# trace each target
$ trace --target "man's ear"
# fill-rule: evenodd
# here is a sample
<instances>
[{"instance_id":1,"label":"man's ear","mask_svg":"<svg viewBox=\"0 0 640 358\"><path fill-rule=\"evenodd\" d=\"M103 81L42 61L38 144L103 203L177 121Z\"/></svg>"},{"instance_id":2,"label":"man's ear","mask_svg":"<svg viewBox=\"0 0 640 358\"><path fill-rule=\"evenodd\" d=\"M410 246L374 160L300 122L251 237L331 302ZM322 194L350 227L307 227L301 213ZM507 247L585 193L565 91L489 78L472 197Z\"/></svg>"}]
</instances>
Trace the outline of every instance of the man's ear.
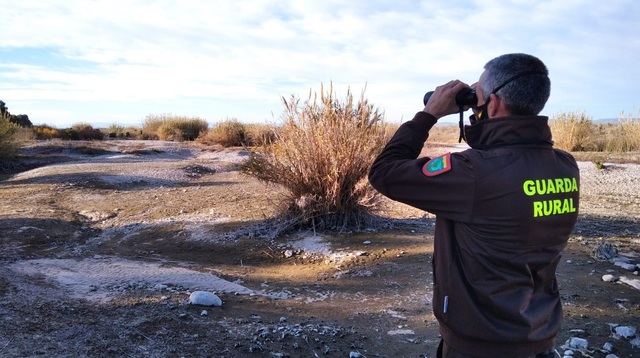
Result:
<instances>
[{"instance_id":1,"label":"man's ear","mask_svg":"<svg viewBox=\"0 0 640 358\"><path fill-rule=\"evenodd\" d=\"M493 92L490 96L490 102L488 106L489 118L493 118L505 116L510 115L503 100L495 94Z\"/></svg>"}]
</instances>

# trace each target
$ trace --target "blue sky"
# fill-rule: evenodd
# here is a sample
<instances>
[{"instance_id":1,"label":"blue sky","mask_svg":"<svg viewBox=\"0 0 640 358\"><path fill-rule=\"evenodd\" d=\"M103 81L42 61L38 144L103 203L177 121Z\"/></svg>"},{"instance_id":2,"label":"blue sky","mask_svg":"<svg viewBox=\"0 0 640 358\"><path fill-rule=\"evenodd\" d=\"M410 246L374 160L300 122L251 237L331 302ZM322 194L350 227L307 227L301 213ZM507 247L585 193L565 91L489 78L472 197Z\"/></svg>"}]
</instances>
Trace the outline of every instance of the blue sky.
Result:
<instances>
[{"instance_id":1,"label":"blue sky","mask_svg":"<svg viewBox=\"0 0 640 358\"><path fill-rule=\"evenodd\" d=\"M621 113L637 115L640 110L640 96L637 88L640 81L640 3L636 0L597 1L577 0L448 0L444 1L372 0L237 0L48 0L23 0L4 3L0 15L0 95L12 114L28 114L33 123L65 127L81 121L103 127L113 123L139 125L147 115L170 114L203 118L212 123L230 117L248 123L270 123L278 120L284 109L281 98L296 95L304 99L312 91L318 92L321 84L332 84L339 97L344 97L348 88L358 97L363 90L368 101L383 111L388 122L408 121L421 109L424 92L455 78L470 84L476 82L486 61L503 53L522 52L537 56L547 64L552 82L551 97L542 114L551 116L562 111L583 111L594 119L618 117ZM442 120L456 122L455 114Z\"/></svg>"}]
</instances>

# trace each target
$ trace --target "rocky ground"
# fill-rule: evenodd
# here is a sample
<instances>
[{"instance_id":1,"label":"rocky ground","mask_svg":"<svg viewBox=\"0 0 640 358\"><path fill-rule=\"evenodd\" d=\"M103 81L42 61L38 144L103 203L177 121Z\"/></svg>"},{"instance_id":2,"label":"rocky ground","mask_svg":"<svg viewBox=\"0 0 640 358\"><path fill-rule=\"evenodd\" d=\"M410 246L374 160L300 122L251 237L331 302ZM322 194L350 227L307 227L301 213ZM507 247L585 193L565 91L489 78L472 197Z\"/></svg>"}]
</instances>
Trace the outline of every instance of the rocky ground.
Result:
<instances>
[{"instance_id":1,"label":"rocky ground","mask_svg":"<svg viewBox=\"0 0 640 358\"><path fill-rule=\"evenodd\" d=\"M303 231L273 241L232 234L261 223L274 214L282 189L262 184L237 172L237 166L248 154L241 150L226 150L169 142L106 141L93 143L57 142L34 143L24 149L18 167L0 177L0 356L15 357L49 356L67 357L434 357L439 338L431 307L431 256L433 249L433 221L430 216L406 206L389 203L384 215L394 222L395 229L333 235ZM640 253L640 165L617 160L598 170L591 161L580 161L582 176L581 216L558 271L566 318L557 344L560 354L571 348L575 357L640 357L640 290L637 273ZM221 307L190 304L190 294L197 291L214 292L222 301Z\"/></svg>"}]
</instances>

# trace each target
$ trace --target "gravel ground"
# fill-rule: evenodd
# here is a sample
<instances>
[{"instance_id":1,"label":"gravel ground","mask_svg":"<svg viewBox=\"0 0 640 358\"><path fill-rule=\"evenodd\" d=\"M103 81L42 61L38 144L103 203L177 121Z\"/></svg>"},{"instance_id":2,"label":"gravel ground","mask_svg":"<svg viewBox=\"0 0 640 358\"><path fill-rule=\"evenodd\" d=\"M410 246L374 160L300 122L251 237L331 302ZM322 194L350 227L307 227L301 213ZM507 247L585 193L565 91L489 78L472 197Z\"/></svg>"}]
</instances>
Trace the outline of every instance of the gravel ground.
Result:
<instances>
[{"instance_id":1,"label":"gravel ground","mask_svg":"<svg viewBox=\"0 0 640 358\"><path fill-rule=\"evenodd\" d=\"M395 229L342 235L303 232L271 242L252 238L224 239L227 232L258 223L274 214L279 190L238 174L237 165L249 154L241 150L218 150L184 143L120 141L90 143L38 143L24 152L23 171L0 179L0 356L15 357L53 356L58 357L346 357L432 357L439 338L430 306L433 220L423 212L400 204L389 203L388 217L398 222ZM635 273L593 254L604 243L629 263L640 264L640 165L616 160L599 169L590 161L581 161L581 201L579 221L558 269L565 316L557 347L570 348L565 342L579 338L588 342L587 349L573 349L576 357L607 358L603 345L610 342L617 357L640 357L639 336L620 337L616 331L640 330L640 291L631 285ZM190 292L202 289L216 292L223 301L222 307L203 307L189 304ZM458 147L438 150L462 150Z\"/></svg>"}]
</instances>

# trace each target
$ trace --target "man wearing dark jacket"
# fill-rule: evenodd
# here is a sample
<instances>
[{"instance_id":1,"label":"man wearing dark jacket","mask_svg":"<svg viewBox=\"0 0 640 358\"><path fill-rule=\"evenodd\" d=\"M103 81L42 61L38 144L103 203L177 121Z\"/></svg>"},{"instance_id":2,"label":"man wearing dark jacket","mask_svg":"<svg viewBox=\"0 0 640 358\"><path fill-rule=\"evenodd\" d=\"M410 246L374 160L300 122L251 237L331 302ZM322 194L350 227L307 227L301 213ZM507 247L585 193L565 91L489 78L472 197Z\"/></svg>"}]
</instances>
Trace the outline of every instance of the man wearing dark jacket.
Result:
<instances>
[{"instance_id":1,"label":"man wearing dark jacket","mask_svg":"<svg viewBox=\"0 0 640 358\"><path fill-rule=\"evenodd\" d=\"M470 125L464 126L464 135L470 149L433 158L418 158L430 130L440 117L458 112L455 95L469 86L459 81L452 81L437 88L422 111L401 126L372 165L369 175L370 182L379 192L392 199L435 214L436 220L433 264L434 280L433 311L438 320L442 339L437 356L487 358L552 357L556 339L562 320L562 310L555 270L577 219L579 199L579 171L575 160L570 154L554 148L547 117L539 116L550 94L550 82L546 66L536 57L524 54L507 54L488 61L478 82L472 86L477 96Z\"/></svg>"}]
</instances>

